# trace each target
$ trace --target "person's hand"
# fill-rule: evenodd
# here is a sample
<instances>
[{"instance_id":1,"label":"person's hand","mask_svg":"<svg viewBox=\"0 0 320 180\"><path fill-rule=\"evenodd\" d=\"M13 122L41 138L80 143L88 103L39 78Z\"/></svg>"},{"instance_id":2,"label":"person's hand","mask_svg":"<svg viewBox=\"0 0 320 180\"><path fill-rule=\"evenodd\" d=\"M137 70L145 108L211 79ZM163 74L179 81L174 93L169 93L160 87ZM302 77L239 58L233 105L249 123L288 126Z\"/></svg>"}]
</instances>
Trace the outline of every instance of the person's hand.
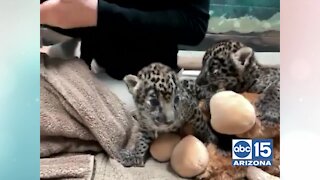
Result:
<instances>
[{"instance_id":1,"label":"person's hand","mask_svg":"<svg viewBox=\"0 0 320 180\"><path fill-rule=\"evenodd\" d=\"M96 26L97 22L97 13L98 0L48 0L40 4L40 23L46 25L58 27L66 29L73 28L85 27Z\"/></svg>"}]
</instances>

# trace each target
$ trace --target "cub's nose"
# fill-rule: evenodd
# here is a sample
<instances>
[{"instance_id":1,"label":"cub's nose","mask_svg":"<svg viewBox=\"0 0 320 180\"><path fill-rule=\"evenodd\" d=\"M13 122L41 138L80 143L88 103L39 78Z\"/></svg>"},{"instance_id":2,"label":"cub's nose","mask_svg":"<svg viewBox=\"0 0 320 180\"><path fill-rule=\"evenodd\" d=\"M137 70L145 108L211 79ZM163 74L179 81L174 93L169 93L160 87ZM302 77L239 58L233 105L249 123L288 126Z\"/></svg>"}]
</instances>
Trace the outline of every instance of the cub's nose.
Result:
<instances>
[{"instance_id":1,"label":"cub's nose","mask_svg":"<svg viewBox=\"0 0 320 180\"><path fill-rule=\"evenodd\" d=\"M174 120L174 118L168 117L165 115L163 114L158 117L158 122L160 123L167 124L171 124Z\"/></svg>"},{"instance_id":2,"label":"cub's nose","mask_svg":"<svg viewBox=\"0 0 320 180\"><path fill-rule=\"evenodd\" d=\"M174 119L170 118L167 118L165 123L168 124L169 124L173 123Z\"/></svg>"},{"instance_id":3,"label":"cub's nose","mask_svg":"<svg viewBox=\"0 0 320 180\"><path fill-rule=\"evenodd\" d=\"M158 121L161 123L166 123L167 119L165 115L164 114L160 114L158 118Z\"/></svg>"}]
</instances>

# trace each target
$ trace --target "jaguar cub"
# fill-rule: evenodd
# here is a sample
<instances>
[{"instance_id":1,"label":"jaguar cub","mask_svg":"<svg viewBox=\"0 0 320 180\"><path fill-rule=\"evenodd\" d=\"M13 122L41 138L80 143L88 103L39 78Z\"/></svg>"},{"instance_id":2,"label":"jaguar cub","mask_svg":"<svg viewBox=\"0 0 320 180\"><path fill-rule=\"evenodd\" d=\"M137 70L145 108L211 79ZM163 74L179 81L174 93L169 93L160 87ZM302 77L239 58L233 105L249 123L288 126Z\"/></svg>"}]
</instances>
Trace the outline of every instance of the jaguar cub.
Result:
<instances>
[{"instance_id":1,"label":"jaguar cub","mask_svg":"<svg viewBox=\"0 0 320 180\"><path fill-rule=\"evenodd\" d=\"M202 67L201 71L196 80L196 84L201 87L210 87L212 91L207 93L208 94L207 101L207 108L208 106L208 102L211 96L215 93L222 90L231 90L240 93L246 92L262 94L261 98L257 101L256 106L258 117L261 121L267 125L278 125L280 122L280 66L268 66L260 64L255 57L253 49L240 42L230 40L226 40L218 43L211 48L207 50L203 58Z\"/></svg>"},{"instance_id":2,"label":"jaguar cub","mask_svg":"<svg viewBox=\"0 0 320 180\"><path fill-rule=\"evenodd\" d=\"M129 75L125 76L124 80L129 90L132 95L137 108L136 118L140 125L141 131L141 135L133 150L125 149L121 151L123 158L123 162L120 162L125 166L144 166L145 161L148 153L149 145L158 135L158 133L171 132L176 132L186 123L190 123L192 126L196 137L205 142L216 142L216 137L205 120L198 108L198 102L192 91L186 89L187 80L179 81L178 74L169 67L160 63L153 63L139 71L137 76L133 75Z\"/></svg>"}]
</instances>

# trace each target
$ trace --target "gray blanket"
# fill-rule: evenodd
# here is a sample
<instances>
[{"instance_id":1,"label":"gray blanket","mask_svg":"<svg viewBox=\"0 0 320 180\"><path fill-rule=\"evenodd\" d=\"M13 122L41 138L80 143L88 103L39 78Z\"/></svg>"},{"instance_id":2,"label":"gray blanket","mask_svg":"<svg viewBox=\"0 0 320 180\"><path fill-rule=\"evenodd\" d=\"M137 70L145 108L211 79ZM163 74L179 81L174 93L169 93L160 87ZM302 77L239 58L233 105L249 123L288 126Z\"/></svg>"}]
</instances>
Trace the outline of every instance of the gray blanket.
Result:
<instances>
[{"instance_id":1,"label":"gray blanket","mask_svg":"<svg viewBox=\"0 0 320 180\"><path fill-rule=\"evenodd\" d=\"M97 79L94 76L83 61L79 59L73 59L65 60L57 58L51 58L44 54L41 54L41 71L40 75L41 83L41 108L40 112L41 138L40 157L45 159L41 159L41 165L50 164L50 158L62 153L72 153L103 152L115 160L119 160L119 153L120 149L134 144L138 133L138 125L129 112L127 112L120 100ZM45 170L49 166L42 166L41 173L50 172ZM43 175L42 177L49 177L49 175Z\"/></svg>"}]
</instances>

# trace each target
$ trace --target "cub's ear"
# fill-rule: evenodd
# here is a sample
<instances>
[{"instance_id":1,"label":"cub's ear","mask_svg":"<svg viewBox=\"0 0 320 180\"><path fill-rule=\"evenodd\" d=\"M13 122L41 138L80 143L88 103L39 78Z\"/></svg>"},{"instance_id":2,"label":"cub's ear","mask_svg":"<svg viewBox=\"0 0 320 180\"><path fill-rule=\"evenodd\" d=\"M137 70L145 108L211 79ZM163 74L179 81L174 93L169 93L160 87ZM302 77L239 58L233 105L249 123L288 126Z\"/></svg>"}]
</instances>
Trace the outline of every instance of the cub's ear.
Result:
<instances>
[{"instance_id":1,"label":"cub's ear","mask_svg":"<svg viewBox=\"0 0 320 180\"><path fill-rule=\"evenodd\" d=\"M239 70L243 70L250 62L251 61L253 56L254 56L254 52L252 48L248 47L242 47L236 52L231 55L231 57L235 64Z\"/></svg>"},{"instance_id":2,"label":"cub's ear","mask_svg":"<svg viewBox=\"0 0 320 180\"><path fill-rule=\"evenodd\" d=\"M131 75L126 75L123 80L124 80L125 84L127 85L128 89L131 94L135 95L136 93L137 88L141 85L141 81L137 76L133 75L129 74Z\"/></svg>"}]
</instances>

